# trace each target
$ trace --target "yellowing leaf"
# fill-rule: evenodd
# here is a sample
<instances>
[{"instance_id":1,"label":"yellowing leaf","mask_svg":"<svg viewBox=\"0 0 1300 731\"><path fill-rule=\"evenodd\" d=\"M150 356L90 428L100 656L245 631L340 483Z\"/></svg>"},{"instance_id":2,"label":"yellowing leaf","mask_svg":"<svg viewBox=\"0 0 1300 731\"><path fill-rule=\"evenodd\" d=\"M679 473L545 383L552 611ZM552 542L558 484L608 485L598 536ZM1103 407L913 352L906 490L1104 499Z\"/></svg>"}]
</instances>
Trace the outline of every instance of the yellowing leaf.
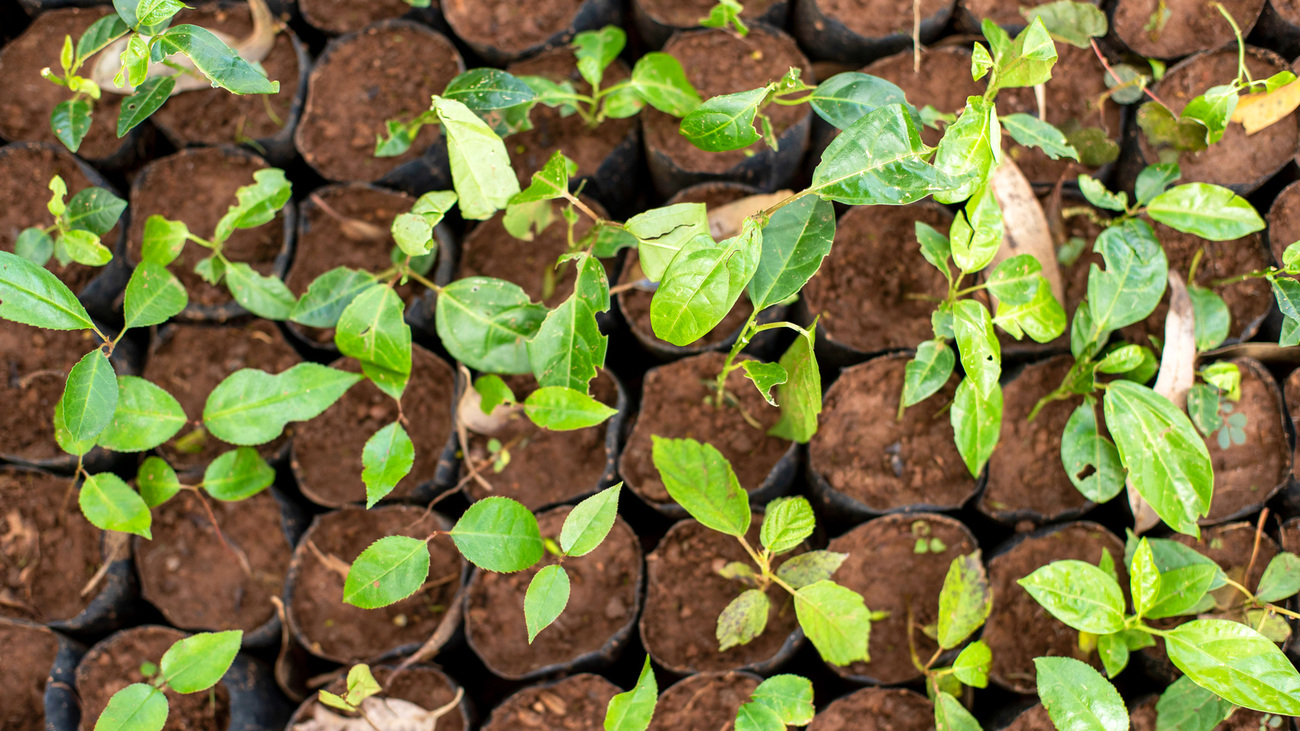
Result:
<instances>
[{"instance_id":1,"label":"yellowing leaf","mask_svg":"<svg viewBox=\"0 0 1300 731\"><path fill-rule=\"evenodd\" d=\"M1272 91L1241 96L1234 112L1230 121L1242 124L1249 136L1287 117L1300 106L1300 79L1282 86Z\"/></svg>"}]
</instances>

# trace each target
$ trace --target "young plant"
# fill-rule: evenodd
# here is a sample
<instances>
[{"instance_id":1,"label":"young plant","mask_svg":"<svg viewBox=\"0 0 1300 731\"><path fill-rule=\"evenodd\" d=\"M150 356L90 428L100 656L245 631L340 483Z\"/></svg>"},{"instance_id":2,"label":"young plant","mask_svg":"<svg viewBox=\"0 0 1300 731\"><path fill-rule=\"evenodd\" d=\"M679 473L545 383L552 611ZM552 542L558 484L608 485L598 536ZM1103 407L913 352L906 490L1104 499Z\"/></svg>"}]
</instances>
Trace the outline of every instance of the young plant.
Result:
<instances>
[{"instance_id":1,"label":"young plant","mask_svg":"<svg viewBox=\"0 0 1300 731\"><path fill-rule=\"evenodd\" d=\"M699 20L700 25L706 27L727 29L729 27L737 34L744 37L748 35L748 28L740 17L744 9L742 4L736 0L721 0L710 9L709 15Z\"/></svg>"},{"instance_id":2,"label":"young plant","mask_svg":"<svg viewBox=\"0 0 1300 731\"><path fill-rule=\"evenodd\" d=\"M15 253L39 266L44 266L53 256L63 267L74 261L87 266L102 266L112 259L112 251L101 243L100 238L115 226L127 206L126 202L104 189L96 187L87 188L77 192L65 203L67 188L62 178L56 174L48 185L53 195L46 206L55 223L47 227L32 227L22 230L15 242Z\"/></svg>"},{"instance_id":3,"label":"young plant","mask_svg":"<svg viewBox=\"0 0 1300 731\"><path fill-rule=\"evenodd\" d=\"M939 644L935 652L924 664L916 651L913 632L917 627L909 615L908 620L908 642L914 666L925 676L926 688L934 704L936 727L940 729L979 729L979 725L959 700L963 685L979 688L987 687L992 655L989 645L981 640L970 643L959 652L950 667L934 667L942 655L956 649L984 624L992 608L992 593L979 552L953 558L941 590L937 624L919 628Z\"/></svg>"},{"instance_id":4,"label":"young plant","mask_svg":"<svg viewBox=\"0 0 1300 731\"><path fill-rule=\"evenodd\" d=\"M240 648L242 631L233 631L196 634L174 643L163 655L157 665L146 663L140 669L149 682L131 684L115 693L95 723L94 731L161 731L167 719L169 707L164 690L187 694L205 691L216 685L228 671Z\"/></svg>"},{"instance_id":5,"label":"young plant","mask_svg":"<svg viewBox=\"0 0 1300 731\"><path fill-rule=\"evenodd\" d=\"M379 697L383 690L366 664L358 664L349 669L346 680L346 690L343 696L323 690L318 691L318 699L321 704L348 714L358 714L360 719L340 715L318 709L312 722L305 722L315 729L324 727L349 731L395 728L407 723L436 731L440 719L456 709L464 695L464 688L459 688L451 701L435 709L427 710L412 702L401 699Z\"/></svg>"},{"instance_id":6,"label":"young plant","mask_svg":"<svg viewBox=\"0 0 1300 731\"><path fill-rule=\"evenodd\" d=\"M1300 281L1295 277L1300 276L1300 242L1294 242L1284 249L1282 266L1258 270L1215 282L1214 286L1224 286L1250 279L1265 279L1270 283L1275 299L1284 318L1278 345L1285 346L1300 345ZM1217 318L1223 322L1218 326L1226 333L1228 326L1226 312Z\"/></svg>"}]
</instances>

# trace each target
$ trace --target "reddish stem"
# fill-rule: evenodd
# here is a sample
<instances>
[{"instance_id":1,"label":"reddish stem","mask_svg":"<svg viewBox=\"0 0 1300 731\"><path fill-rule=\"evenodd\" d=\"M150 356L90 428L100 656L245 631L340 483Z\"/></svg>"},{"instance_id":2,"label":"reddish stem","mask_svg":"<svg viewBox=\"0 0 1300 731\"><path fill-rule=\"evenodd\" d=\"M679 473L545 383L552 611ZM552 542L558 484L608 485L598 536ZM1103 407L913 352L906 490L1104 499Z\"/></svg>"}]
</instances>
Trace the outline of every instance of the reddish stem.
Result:
<instances>
[{"instance_id":1,"label":"reddish stem","mask_svg":"<svg viewBox=\"0 0 1300 731\"><path fill-rule=\"evenodd\" d=\"M1098 59L1109 76L1114 79L1117 83L1124 83L1113 70L1104 57L1095 40L1090 38L1090 43ZM1175 117L1178 116L1169 105L1164 102L1152 92L1148 85L1144 85L1143 90L1152 100L1159 104Z\"/></svg>"}]
</instances>

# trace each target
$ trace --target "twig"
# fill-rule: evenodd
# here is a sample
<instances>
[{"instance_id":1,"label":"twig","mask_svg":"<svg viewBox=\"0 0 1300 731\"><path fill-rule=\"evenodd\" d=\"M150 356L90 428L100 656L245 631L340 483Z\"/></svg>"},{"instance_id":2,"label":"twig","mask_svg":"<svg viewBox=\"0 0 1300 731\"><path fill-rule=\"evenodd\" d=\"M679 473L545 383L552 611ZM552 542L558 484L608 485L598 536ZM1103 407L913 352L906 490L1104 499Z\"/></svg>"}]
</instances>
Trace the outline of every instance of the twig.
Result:
<instances>
[{"instance_id":1,"label":"twig","mask_svg":"<svg viewBox=\"0 0 1300 731\"><path fill-rule=\"evenodd\" d=\"M1098 59L1109 76L1114 79L1117 83L1123 83L1121 79L1115 73L1104 57L1095 39L1090 39L1091 45ZM1169 105L1164 102L1152 92L1149 86L1144 84L1143 91L1154 101L1159 104L1175 117L1179 116Z\"/></svg>"},{"instance_id":2,"label":"twig","mask_svg":"<svg viewBox=\"0 0 1300 731\"><path fill-rule=\"evenodd\" d=\"M1261 543L1262 534L1269 511L1266 506L1261 512L1258 520L1254 538L1254 542L1251 556L1242 579L1244 584L1249 584L1252 571L1258 557Z\"/></svg>"}]
</instances>

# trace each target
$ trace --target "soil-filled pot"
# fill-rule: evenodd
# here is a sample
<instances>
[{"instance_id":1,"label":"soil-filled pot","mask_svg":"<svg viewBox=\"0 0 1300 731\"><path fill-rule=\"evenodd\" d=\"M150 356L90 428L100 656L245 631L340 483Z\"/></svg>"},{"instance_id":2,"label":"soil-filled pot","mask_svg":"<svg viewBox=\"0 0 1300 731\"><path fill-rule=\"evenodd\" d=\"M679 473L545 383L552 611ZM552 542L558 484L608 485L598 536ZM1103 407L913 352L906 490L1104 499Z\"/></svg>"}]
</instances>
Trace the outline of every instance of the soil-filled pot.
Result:
<instances>
[{"instance_id":1,"label":"soil-filled pot","mask_svg":"<svg viewBox=\"0 0 1300 731\"><path fill-rule=\"evenodd\" d=\"M1100 661L1094 652L1084 658L1079 648L1078 632L1051 616L1017 581L1043 566L1058 560L1080 560L1096 565L1105 550L1109 552L1118 572L1121 586L1128 586L1123 542L1103 527L1092 522L1078 521L1016 536L988 562L989 579L995 600L981 638L995 650L989 677L997 685L1017 693L1032 694L1036 692L1034 658L1045 656L1074 657L1100 667Z\"/></svg>"},{"instance_id":2,"label":"soil-filled pot","mask_svg":"<svg viewBox=\"0 0 1300 731\"><path fill-rule=\"evenodd\" d=\"M6 514L7 526L0 537L0 615L38 622L71 632L102 632L114 629L130 618L138 589L131 561L129 541L123 539L124 534L106 533L89 523L76 507L70 480L30 470L0 469L0 501Z\"/></svg>"},{"instance_id":3,"label":"soil-filled pot","mask_svg":"<svg viewBox=\"0 0 1300 731\"><path fill-rule=\"evenodd\" d=\"M746 183L769 192L785 186L793 178L808 147L812 110L802 105L786 106L772 104L767 110L779 148L773 151L763 139L744 149L724 152L707 152L697 148L679 132L680 119L648 107L641 113L648 165L657 192L665 199L691 185L718 179ZM749 90L780 78L793 66L803 69L802 82L816 84L810 64L793 40L784 32L755 25L745 38L719 28L676 33L662 50L676 58L703 99Z\"/></svg>"},{"instance_id":4,"label":"soil-filled pot","mask_svg":"<svg viewBox=\"0 0 1300 731\"><path fill-rule=\"evenodd\" d=\"M998 731L1055 731L1055 727L1045 707L1040 702L1022 710L1006 725ZM1153 726L1142 731L1155 731Z\"/></svg>"},{"instance_id":5,"label":"soil-filled pot","mask_svg":"<svg viewBox=\"0 0 1300 731\"><path fill-rule=\"evenodd\" d=\"M208 692L181 694L169 689L164 690L168 704L167 723L163 731L280 731L292 710L275 685L270 669L255 659L239 653L223 678ZM82 701L81 731L91 731L113 694L131 684L150 681L141 672L141 665L150 664L156 667L165 652L175 643L189 636L185 632L157 625L146 625L118 632L99 642L87 652L76 669L76 690Z\"/></svg>"},{"instance_id":6,"label":"soil-filled pot","mask_svg":"<svg viewBox=\"0 0 1300 731\"><path fill-rule=\"evenodd\" d=\"M977 492L980 481L971 476L955 446L948 412L940 408L953 398L959 380L954 376L931 398L906 410L900 422L897 418L908 354L899 354L877 358L844 371L826 393L818 431L809 444L808 470L815 497L830 511L854 522L880 514L913 509L956 510Z\"/></svg>"},{"instance_id":7,"label":"soil-filled pot","mask_svg":"<svg viewBox=\"0 0 1300 731\"><path fill-rule=\"evenodd\" d=\"M1115 35L1134 52L1142 56L1164 59L1178 58L1198 52L1221 47L1234 41L1234 29L1219 12L1197 0L1117 0L1111 15L1111 26ZM1266 0L1227 0L1221 4L1233 18L1243 37L1249 35L1261 12ZM1267 78L1254 73L1254 78ZM1168 98L1157 92L1168 103Z\"/></svg>"},{"instance_id":8,"label":"soil-filled pot","mask_svg":"<svg viewBox=\"0 0 1300 731\"><path fill-rule=\"evenodd\" d=\"M913 664L910 645L922 659L930 657L937 648L937 644L918 629L937 621L940 592L953 559L977 551L978 543L967 527L953 518L931 513L907 513L881 517L860 525L830 542L828 550L849 555L833 576L836 582L861 594L872 612L888 612L887 618L873 622L869 648L870 663L856 662L847 666L830 666L840 675L861 683L893 685L912 681L923 677ZM914 636L909 639L909 617L915 618Z\"/></svg>"},{"instance_id":9,"label":"soil-filled pot","mask_svg":"<svg viewBox=\"0 0 1300 731\"><path fill-rule=\"evenodd\" d=\"M692 438L712 445L731 463L741 486L749 492L751 504L756 507L788 491L797 470L797 444L767 434L780 418L779 410L769 406L739 369L732 371L725 382L729 396L721 407L714 406L716 394L713 386L725 360L722 353L707 353L650 369L643 382L641 404L631 434L620 457L620 473L634 492L658 510L672 517L683 517L687 514L669 495L653 463L652 436L667 438ZM760 425L757 429L746 420L746 414Z\"/></svg>"},{"instance_id":10,"label":"soil-filled pot","mask_svg":"<svg viewBox=\"0 0 1300 731\"><path fill-rule=\"evenodd\" d=\"M5 661L0 667L0 686L5 687L5 702L0 713L0 727L14 731L34 731L38 729L71 730L78 725L80 709L72 690L75 668L85 650L83 646L39 624L0 618L0 647L5 647Z\"/></svg>"},{"instance_id":11,"label":"soil-filled pot","mask_svg":"<svg viewBox=\"0 0 1300 731\"><path fill-rule=\"evenodd\" d=\"M585 731L602 728L609 700L623 690L599 675L584 673L551 682L527 687L511 695L495 708L481 729L485 731L517 731L521 729L536 729Z\"/></svg>"},{"instance_id":12,"label":"soil-filled pot","mask_svg":"<svg viewBox=\"0 0 1300 731\"><path fill-rule=\"evenodd\" d=\"M1290 184L1279 193L1269 208L1266 219L1267 223L1266 235L1274 263L1280 265L1283 260L1283 254L1288 246L1300 240L1300 180Z\"/></svg>"},{"instance_id":13,"label":"soil-filled pot","mask_svg":"<svg viewBox=\"0 0 1300 731\"><path fill-rule=\"evenodd\" d=\"M50 115L56 105L71 98L70 91L41 77L40 70L46 67L58 68L60 51L66 36L78 39L89 26L112 10L107 7L57 9L40 14L22 35L0 49L0 137L10 141L40 141L63 147L51 129ZM118 138L116 131L119 109L125 96L104 90L99 100L93 102L92 123L77 151L81 157L102 168L119 169L133 161L142 127L138 127L123 138ZM81 70L87 76L99 56L94 56Z\"/></svg>"},{"instance_id":14,"label":"soil-filled pot","mask_svg":"<svg viewBox=\"0 0 1300 731\"><path fill-rule=\"evenodd\" d=\"M439 668L431 665L414 665L400 670L395 666L384 665L371 668L374 678L384 690L374 700L381 702L396 698L411 703L426 711L436 711L453 702L462 686ZM297 708L286 727L287 731L296 731L301 727L305 731L329 728L340 717L352 719L359 716L328 707L321 703L314 693ZM474 715L468 696L462 693L457 706L438 719L433 731L467 731ZM345 695L347 688L346 678L341 675L323 689L338 695Z\"/></svg>"},{"instance_id":15,"label":"soil-filled pot","mask_svg":"<svg viewBox=\"0 0 1300 731\"><path fill-rule=\"evenodd\" d=\"M765 631L751 642L719 652L716 631L718 615L742 592L751 587L739 580L723 578L716 569L731 562L753 563L736 538L720 533L690 519L675 523L647 558L648 580L644 610L639 623L643 646L660 666L679 675L702 672L744 669L767 674L775 671L792 657L802 640L789 594L774 584L765 591L771 604ZM757 546L762 514L755 513L746 538L752 546ZM775 568L795 554L786 554L773 560Z\"/></svg>"},{"instance_id":16,"label":"soil-filled pot","mask_svg":"<svg viewBox=\"0 0 1300 731\"><path fill-rule=\"evenodd\" d=\"M727 728L734 723L740 706L749 701L761 679L751 672L704 672L682 679L663 691L647 731L716 731Z\"/></svg>"},{"instance_id":17,"label":"soil-filled pot","mask_svg":"<svg viewBox=\"0 0 1300 731\"><path fill-rule=\"evenodd\" d=\"M981 32L981 24L984 19L989 19L1015 34L1026 25L1026 18L1021 14L1023 10L1049 3L1052 0L958 0L957 8L955 12L955 25L963 33L977 34ZM1099 0L1085 0L1099 6ZM1056 46L1059 53L1063 48L1064 44Z\"/></svg>"},{"instance_id":18,"label":"soil-filled pot","mask_svg":"<svg viewBox=\"0 0 1300 731\"><path fill-rule=\"evenodd\" d=\"M297 0L297 6L303 19L314 28L328 35L336 35L357 31L371 24L390 19L405 18L418 21L439 29L445 28L440 5L441 0L432 0L428 7L418 8L404 0L370 0L361 4L347 0Z\"/></svg>"},{"instance_id":19,"label":"soil-filled pot","mask_svg":"<svg viewBox=\"0 0 1300 731\"><path fill-rule=\"evenodd\" d=\"M367 378L353 386L321 415L297 426L291 450L291 468L305 497L328 508L366 501L366 487L362 480L362 454L367 440L376 432L399 419L399 404ZM426 503L439 491L455 484L458 463L456 457L457 444L453 420L453 404L457 393L456 374L446 362L421 346L413 347L411 377L403 394L401 407L409 416L405 428L415 448L414 464L409 474L403 478L385 499L412 499ZM360 362L345 358L330 364L336 369L359 374Z\"/></svg>"},{"instance_id":20,"label":"soil-filled pot","mask_svg":"<svg viewBox=\"0 0 1300 731\"><path fill-rule=\"evenodd\" d=\"M1074 363L1072 356L1064 355L1027 366L1003 387L1003 411L998 448L989 461L987 482L978 502L978 510L1000 522L1015 524L1023 520L1038 524L1079 516L1094 505L1071 483L1061 459L1061 445L1065 424L1084 398L1076 396L1046 403L1031 422L1028 418L1038 401L1058 388ZM1100 421L1101 403L1094 408Z\"/></svg>"},{"instance_id":21,"label":"soil-filled pot","mask_svg":"<svg viewBox=\"0 0 1300 731\"><path fill-rule=\"evenodd\" d=\"M152 539L134 538L135 559L143 598L155 605L171 625L191 631L242 630L244 647L265 646L280 639L280 626L271 597L281 596L296 534L290 534L277 499L267 490L239 502L222 502L191 491L183 491L152 511ZM217 519L215 529L207 510Z\"/></svg>"},{"instance_id":22,"label":"soil-filled pot","mask_svg":"<svg viewBox=\"0 0 1300 731\"><path fill-rule=\"evenodd\" d=\"M621 17L621 4L615 0L549 0L544 3L525 4L514 0L442 0L442 9L447 22L455 34L489 64L500 65L535 54L547 49L567 44L577 32L597 29L609 24L617 24Z\"/></svg>"},{"instance_id":23,"label":"soil-filled pot","mask_svg":"<svg viewBox=\"0 0 1300 731\"><path fill-rule=\"evenodd\" d=\"M816 715L807 731L927 731L934 727L934 712L932 703L922 694L903 688L864 688L835 700Z\"/></svg>"},{"instance_id":24,"label":"soil-filled pot","mask_svg":"<svg viewBox=\"0 0 1300 731\"><path fill-rule=\"evenodd\" d=\"M408 121L428 109L431 95L441 93L450 80L465 69L464 63L452 43L442 35L421 24L403 20L387 20L331 41L318 59L309 78L306 105L293 139L304 160L328 180L378 182L417 194L433 189L450 187L446 148L440 125L425 125L409 151L395 157L374 157L376 136L386 136L386 120Z\"/></svg>"},{"instance_id":25,"label":"soil-filled pot","mask_svg":"<svg viewBox=\"0 0 1300 731\"><path fill-rule=\"evenodd\" d=\"M596 127L589 127L578 114L561 115L560 110L538 104L529 112L533 129L508 136L506 143L512 165L523 189L530 184L533 173L541 169L556 151L561 151L577 164L577 173L570 177L571 188L585 180L584 191L617 213L626 213L637 192L636 187L641 175L641 141L639 116L605 120ZM591 94L590 86L578 71L573 50L567 46L546 51L532 58L511 64L506 71L517 76L538 76L556 83L570 82L578 94ZM606 88L629 78L631 72L622 61L615 59L605 71L601 86Z\"/></svg>"},{"instance_id":26,"label":"soil-filled pot","mask_svg":"<svg viewBox=\"0 0 1300 731\"><path fill-rule=\"evenodd\" d=\"M1292 0L1267 0L1255 29L1254 34L1261 44L1278 52L1287 58L1293 58L1300 54L1300 4Z\"/></svg>"},{"instance_id":27,"label":"soil-filled pot","mask_svg":"<svg viewBox=\"0 0 1300 731\"><path fill-rule=\"evenodd\" d=\"M379 609L362 609L340 601L347 567L369 545L383 536L403 535L423 539L435 531L450 529L451 523L440 514L420 507L393 505L366 510L352 506L317 516L295 549L286 588L289 626L296 640L316 656L346 664L399 656L414 651L438 629L454 602L461 600L459 593L468 565L445 534L428 542L431 558L428 579L419 591L407 599Z\"/></svg>"},{"instance_id":28,"label":"soil-filled pot","mask_svg":"<svg viewBox=\"0 0 1300 731\"><path fill-rule=\"evenodd\" d=\"M95 170L62 147L46 143L13 143L0 148L0 200L9 202L0 211L0 250L13 253L18 234L29 227L47 228L54 221L45 205L50 196L49 183L56 174L67 184L69 202L79 191L92 187L99 187L121 197L119 191ZM128 212L123 212L123 219L100 239L113 252L114 258L104 267L90 267L74 262L64 266L52 257L46 265L59 279L77 294L79 299L93 317L120 321L112 311L114 300L123 290L129 277L129 270L123 259Z\"/></svg>"},{"instance_id":29,"label":"soil-filled pot","mask_svg":"<svg viewBox=\"0 0 1300 731\"><path fill-rule=\"evenodd\" d=\"M920 0L914 4L913 0L800 0L794 7L794 32L803 47L808 49L816 58L855 63L865 63L911 46L915 15L919 15L919 35L921 44L929 44L938 38L953 12L955 0Z\"/></svg>"},{"instance_id":30,"label":"soil-filled pot","mask_svg":"<svg viewBox=\"0 0 1300 731\"><path fill-rule=\"evenodd\" d=\"M269 52L260 62L269 79L280 82L280 91L273 95L234 95L223 89L207 88L184 92L171 97L150 119L170 142L178 148L194 145L249 143L274 165L287 165L296 155L293 143L293 134L302 110L311 63L306 46L285 26L276 36ZM183 11L176 16L174 24L190 23L240 39L249 35L254 28L247 3L224 0Z\"/></svg>"},{"instance_id":31,"label":"soil-filled pot","mask_svg":"<svg viewBox=\"0 0 1300 731\"><path fill-rule=\"evenodd\" d=\"M715 0L631 0L632 20L643 42L653 49L661 48L674 32L699 27L701 20L707 18L716 4ZM755 21L777 28L784 28L791 8L796 0L752 0L744 4L740 17L747 25Z\"/></svg>"},{"instance_id":32,"label":"soil-filled pot","mask_svg":"<svg viewBox=\"0 0 1300 731\"><path fill-rule=\"evenodd\" d=\"M1300 406L1300 370L1294 370L1286 379L1284 389L1285 402L1288 414L1297 429L1293 429L1294 433L1300 434ZM1293 482L1300 481L1300 460L1298 455L1293 452L1292 469ZM1297 441L1296 450L1300 452L1300 437ZM1300 551L1300 543L1293 548Z\"/></svg>"},{"instance_id":33,"label":"soil-filled pot","mask_svg":"<svg viewBox=\"0 0 1300 731\"><path fill-rule=\"evenodd\" d=\"M631 528L619 518L607 538L591 553L562 562L572 588L562 615L529 643L524 614L524 596L532 579L543 566L560 563L549 551L538 566L511 575L477 570L466 593L465 630L469 645L495 675L517 681L603 667L617 658L630 637L639 612L642 595L643 561L639 541ZM572 510L565 506L541 513L537 519L543 536L557 541L564 520Z\"/></svg>"},{"instance_id":34,"label":"soil-filled pot","mask_svg":"<svg viewBox=\"0 0 1300 731\"><path fill-rule=\"evenodd\" d=\"M269 166L264 159L241 148L221 146L205 148L191 148L154 161L145 166L135 179L130 192L131 223L127 243L128 258L133 266L141 260L143 234L148 218L155 215L184 223L192 234L207 239L211 237L219 220L236 201L238 188L255 184L254 173ZM253 228L235 230L222 245L223 254L231 261L245 263L261 274L283 278L291 258L295 216L295 205L290 201L266 224ZM195 270L195 266L210 255L211 249L192 242L187 244L170 269L185 287L189 298L188 306L172 320L183 322L224 322L251 314L234 301L225 283L214 286L205 281Z\"/></svg>"},{"instance_id":35,"label":"soil-filled pot","mask_svg":"<svg viewBox=\"0 0 1300 731\"><path fill-rule=\"evenodd\" d=\"M1173 148L1156 149L1144 133L1138 132L1140 154L1147 164L1165 161L1177 161L1182 175L1180 182L1206 182L1226 186L1243 196L1254 191L1292 160L1297 151L1298 123L1292 114L1248 137L1241 124L1231 123L1218 142L1199 152L1181 152ZM1180 112L1187 103L1213 86L1229 83L1237 77L1237 48L1232 47L1193 56L1170 68L1152 91L1175 112ZM1271 51L1247 46L1245 63L1253 78L1262 79L1290 69L1289 64ZM1212 19L1208 13L1188 13L1217 24L1230 32L1221 16Z\"/></svg>"},{"instance_id":36,"label":"soil-filled pot","mask_svg":"<svg viewBox=\"0 0 1300 731\"><path fill-rule=\"evenodd\" d=\"M200 423L208 397L219 384L238 370L251 368L274 374L282 372L301 362L301 358L288 343L277 326L269 321L258 319L237 326L215 326L175 324L165 326L153 340L143 374L146 379L159 386L177 399L191 424L200 425L184 428L173 438L159 447L158 452L179 472L200 472L219 455L235 447L206 432ZM276 460L299 424L290 424L281 436L255 448L268 460Z\"/></svg>"},{"instance_id":37,"label":"soil-filled pot","mask_svg":"<svg viewBox=\"0 0 1300 731\"><path fill-rule=\"evenodd\" d=\"M486 477L491 486L490 491L477 480L469 480L465 486L469 499L476 500L492 495L506 496L519 501L532 510L577 500L617 482L617 464L624 424L629 408L627 396L620 382L612 372L602 369L590 385L590 395L602 403L618 409L618 413L602 424L577 430L559 431L540 429L517 411L506 425L489 437L470 430L467 456ZM532 375L506 376L506 382L521 403L537 386ZM498 460L488 447L494 437L509 454L509 461L498 471L485 468ZM479 407L466 404L463 408L474 409Z\"/></svg>"}]
</instances>

